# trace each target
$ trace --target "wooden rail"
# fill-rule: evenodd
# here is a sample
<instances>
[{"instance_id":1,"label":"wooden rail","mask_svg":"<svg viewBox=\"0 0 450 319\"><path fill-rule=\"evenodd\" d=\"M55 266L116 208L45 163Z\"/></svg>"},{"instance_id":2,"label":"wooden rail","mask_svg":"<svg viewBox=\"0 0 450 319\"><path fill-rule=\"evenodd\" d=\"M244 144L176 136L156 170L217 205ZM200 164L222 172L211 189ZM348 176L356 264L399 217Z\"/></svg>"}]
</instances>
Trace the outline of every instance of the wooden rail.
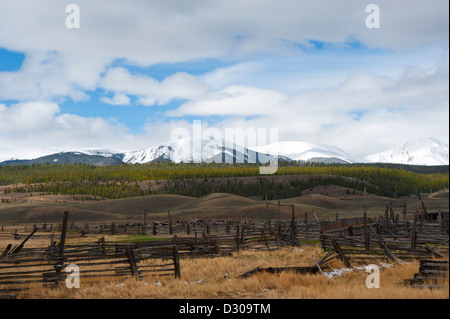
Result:
<instances>
[{"instance_id":1,"label":"wooden rail","mask_svg":"<svg viewBox=\"0 0 450 319\"><path fill-rule=\"evenodd\" d=\"M406 285L418 288L442 288L444 285L438 285L439 282L448 277L449 267L449 260L436 260L424 259L420 261L419 272L415 274L413 279L406 279L403 284Z\"/></svg>"}]
</instances>

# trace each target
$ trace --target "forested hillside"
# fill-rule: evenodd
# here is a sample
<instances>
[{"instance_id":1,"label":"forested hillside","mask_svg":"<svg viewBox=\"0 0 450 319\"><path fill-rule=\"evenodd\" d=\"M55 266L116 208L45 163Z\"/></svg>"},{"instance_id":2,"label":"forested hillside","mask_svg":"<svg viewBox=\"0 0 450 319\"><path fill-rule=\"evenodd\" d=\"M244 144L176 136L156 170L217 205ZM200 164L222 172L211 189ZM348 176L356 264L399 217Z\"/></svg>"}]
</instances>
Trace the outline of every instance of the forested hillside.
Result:
<instances>
[{"instance_id":1,"label":"forested hillside","mask_svg":"<svg viewBox=\"0 0 450 319\"><path fill-rule=\"evenodd\" d=\"M255 196L263 198L267 193L268 199L274 199L300 196L302 191L325 185L336 185L362 191L366 186L367 191L374 194L391 197L407 196L421 192L432 192L448 187L448 172L420 173L402 168L391 168L378 165L318 165L313 163L300 165L282 164L275 175L300 175L304 178L292 179L287 182L270 181L265 175L259 175L259 166L254 164L188 164L156 163L152 164L117 165L100 167L82 164L43 164L8 166L0 167L0 185L15 185L4 188L4 193L15 192L34 192L69 195L88 195L95 199L108 198L121 198L160 193L178 194L198 197L217 192L224 192L244 196ZM240 177L250 177L251 175L259 178L244 183ZM150 187L150 181L156 181L162 185L157 189Z\"/></svg>"}]
</instances>

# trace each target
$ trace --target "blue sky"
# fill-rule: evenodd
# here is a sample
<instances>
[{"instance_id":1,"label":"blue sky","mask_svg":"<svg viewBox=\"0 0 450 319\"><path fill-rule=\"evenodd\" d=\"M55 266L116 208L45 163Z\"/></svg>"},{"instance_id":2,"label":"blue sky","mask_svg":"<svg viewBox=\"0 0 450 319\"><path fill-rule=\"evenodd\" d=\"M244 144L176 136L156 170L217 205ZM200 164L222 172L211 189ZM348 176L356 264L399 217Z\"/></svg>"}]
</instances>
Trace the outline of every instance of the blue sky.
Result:
<instances>
[{"instance_id":1,"label":"blue sky","mask_svg":"<svg viewBox=\"0 0 450 319\"><path fill-rule=\"evenodd\" d=\"M9 71L15 71L19 70L25 58L25 54L16 52L9 51L3 48L0 48L0 72Z\"/></svg>"},{"instance_id":2,"label":"blue sky","mask_svg":"<svg viewBox=\"0 0 450 319\"><path fill-rule=\"evenodd\" d=\"M399 145L412 138L432 136L448 143L448 3L444 1L379 1L381 26L377 29L367 29L365 5L355 0L314 2L290 0L232 1L132 1L132 6L120 1L77 1L80 11L80 29L67 29L65 5L47 0L38 3L25 0L0 4L0 133L0 160L16 157L33 157L56 151L89 148L106 148L120 151L144 149L168 139L172 130L179 127L191 128L193 120L202 120L204 127L213 127L223 130L229 127L278 128L280 140L306 141L337 146L358 158Z\"/></svg>"}]
</instances>

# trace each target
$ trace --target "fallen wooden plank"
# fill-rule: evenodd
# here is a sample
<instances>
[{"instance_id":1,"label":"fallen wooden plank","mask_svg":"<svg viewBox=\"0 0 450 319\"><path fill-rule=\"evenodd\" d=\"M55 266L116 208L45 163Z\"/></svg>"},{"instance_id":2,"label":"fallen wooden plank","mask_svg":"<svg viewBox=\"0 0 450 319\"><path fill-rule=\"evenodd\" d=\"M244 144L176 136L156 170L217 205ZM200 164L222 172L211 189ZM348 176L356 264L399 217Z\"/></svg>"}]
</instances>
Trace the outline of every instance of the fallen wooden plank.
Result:
<instances>
[{"instance_id":1,"label":"fallen wooden plank","mask_svg":"<svg viewBox=\"0 0 450 319\"><path fill-rule=\"evenodd\" d=\"M332 243L335 250L339 256L341 260L347 268L351 268L351 265L347 258L341 249L339 245L336 240L332 239Z\"/></svg>"}]
</instances>

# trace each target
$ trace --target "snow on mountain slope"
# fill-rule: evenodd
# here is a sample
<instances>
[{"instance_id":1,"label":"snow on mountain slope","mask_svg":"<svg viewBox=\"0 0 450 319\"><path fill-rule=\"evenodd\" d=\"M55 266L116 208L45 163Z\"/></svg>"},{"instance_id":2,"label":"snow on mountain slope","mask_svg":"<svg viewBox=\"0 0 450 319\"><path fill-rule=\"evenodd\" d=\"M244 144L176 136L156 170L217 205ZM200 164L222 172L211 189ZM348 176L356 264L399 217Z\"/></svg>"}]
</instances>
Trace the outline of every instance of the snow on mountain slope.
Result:
<instances>
[{"instance_id":1,"label":"snow on mountain slope","mask_svg":"<svg viewBox=\"0 0 450 319\"><path fill-rule=\"evenodd\" d=\"M274 143L264 146L256 147L252 148L253 150L264 153L275 154L281 155L297 161L312 161L316 158L326 158L330 159L335 158L349 163L353 162L349 154L337 147L321 144L317 144L309 142L297 141L287 141Z\"/></svg>"},{"instance_id":2,"label":"snow on mountain slope","mask_svg":"<svg viewBox=\"0 0 450 319\"><path fill-rule=\"evenodd\" d=\"M148 163L154 161L171 161L177 163L183 162L185 163L192 162L197 163L204 162L208 163L212 162L221 163L267 163L270 158L269 154L255 152L244 147L225 140L212 138L208 139L202 139L186 138L167 141L144 150L129 152L125 153L122 160L126 163ZM281 156L280 160L290 160L282 157Z\"/></svg>"},{"instance_id":3,"label":"snow on mountain slope","mask_svg":"<svg viewBox=\"0 0 450 319\"><path fill-rule=\"evenodd\" d=\"M364 158L362 162L369 163L394 163L414 165L449 165L449 145L437 139L429 137L430 138L422 138L415 140L410 140L404 144L382 152L369 155Z\"/></svg>"},{"instance_id":4,"label":"snow on mountain slope","mask_svg":"<svg viewBox=\"0 0 450 319\"><path fill-rule=\"evenodd\" d=\"M185 162L193 162L198 163L208 161L208 159L217 157L218 155L222 154L222 147L224 147L224 153L228 155L233 155L233 145L228 142L223 142L223 146L221 140L213 139L205 140L190 138L186 138L184 139L178 139L167 141L144 150L129 152L125 154L123 161L127 163L146 163L158 160L169 160L176 163Z\"/></svg>"},{"instance_id":5,"label":"snow on mountain slope","mask_svg":"<svg viewBox=\"0 0 450 319\"><path fill-rule=\"evenodd\" d=\"M119 152L107 149L83 149L75 151L66 151L39 157L32 160L24 160L14 159L0 162L0 165L8 165L55 162L61 163L84 162L99 165L112 165L120 163L149 163L155 161L171 161L175 163L201 162L232 163L266 163L276 155L280 161L298 160L331 163L354 163L351 156L344 151L334 146L313 143L309 142L293 141L279 142L249 149L221 139L201 139L188 138L168 141L140 151ZM403 145L378 153L366 156L361 163L392 163L416 165L449 165L449 145L435 138L423 138L409 141Z\"/></svg>"},{"instance_id":6,"label":"snow on mountain slope","mask_svg":"<svg viewBox=\"0 0 450 319\"><path fill-rule=\"evenodd\" d=\"M77 152L82 153L88 155L100 156L107 157L113 157L121 153L119 152L108 149L99 149L90 148L86 149L81 149L75 152Z\"/></svg>"}]
</instances>

